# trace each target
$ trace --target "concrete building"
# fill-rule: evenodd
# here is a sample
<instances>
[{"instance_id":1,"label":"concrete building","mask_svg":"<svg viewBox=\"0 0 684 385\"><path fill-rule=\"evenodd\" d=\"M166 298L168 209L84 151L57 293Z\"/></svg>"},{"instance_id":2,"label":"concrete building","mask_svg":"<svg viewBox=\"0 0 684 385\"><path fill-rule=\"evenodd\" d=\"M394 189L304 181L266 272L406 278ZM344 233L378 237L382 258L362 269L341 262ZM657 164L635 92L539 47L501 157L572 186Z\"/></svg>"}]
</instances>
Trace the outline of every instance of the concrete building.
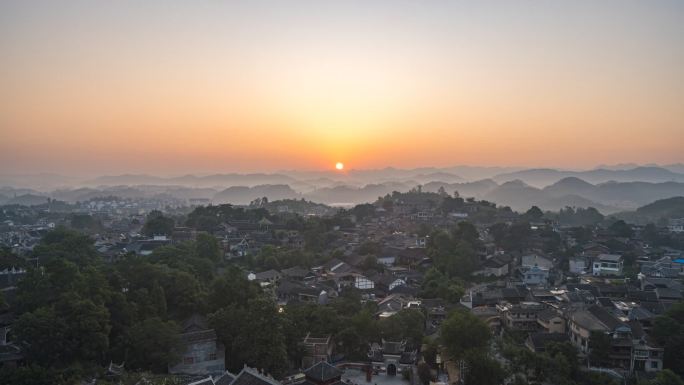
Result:
<instances>
[{"instance_id":1,"label":"concrete building","mask_svg":"<svg viewBox=\"0 0 684 385\"><path fill-rule=\"evenodd\" d=\"M611 275L618 276L622 275L623 269L623 259L621 255L611 254L600 254L594 259L592 269L592 274L595 276L602 276Z\"/></svg>"},{"instance_id":2,"label":"concrete building","mask_svg":"<svg viewBox=\"0 0 684 385\"><path fill-rule=\"evenodd\" d=\"M325 336L312 336L311 333L307 333L306 337L302 341L305 351L305 355L302 359L302 367L310 367L321 361L329 362L333 353L333 347L332 336L329 335Z\"/></svg>"},{"instance_id":3,"label":"concrete building","mask_svg":"<svg viewBox=\"0 0 684 385\"><path fill-rule=\"evenodd\" d=\"M572 274L583 274L587 272L589 268L588 262L586 258L582 256L574 257L569 259L569 272Z\"/></svg>"},{"instance_id":4,"label":"concrete building","mask_svg":"<svg viewBox=\"0 0 684 385\"><path fill-rule=\"evenodd\" d=\"M537 321L538 315L541 312L545 309L545 305L537 302L522 302L516 305L506 304L497 305L497 309L499 310L502 325L507 329L514 330L528 331L530 332L539 330L542 328Z\"/></svg>"},{"instance_id":5,"label":"concrete building","mask_svg":"<svg viewBox=\"0 0 684 385\"><path fill-rule=\"evenodd\" d=\"M225 347L218 341L215 329L209 329L206 325L206 321L202 316L195 315L186 321L183 325L183 332L180 336L181 342L183 347L181 355L181 361L176 363L170 364L168 369L170 374L214 374L219 375L225 373Z\"/></svg>"},{"instance_id":6,"label":"concrete building","mask_svg":"<svg viewBox=\"0 0 684 385\"><path fill-rule=\"evenodd\" d=\"M547 308L537 314L537 322L541 328L547 333L565 333L565 321L555 308Z\"/></svg>"}]
</instances>

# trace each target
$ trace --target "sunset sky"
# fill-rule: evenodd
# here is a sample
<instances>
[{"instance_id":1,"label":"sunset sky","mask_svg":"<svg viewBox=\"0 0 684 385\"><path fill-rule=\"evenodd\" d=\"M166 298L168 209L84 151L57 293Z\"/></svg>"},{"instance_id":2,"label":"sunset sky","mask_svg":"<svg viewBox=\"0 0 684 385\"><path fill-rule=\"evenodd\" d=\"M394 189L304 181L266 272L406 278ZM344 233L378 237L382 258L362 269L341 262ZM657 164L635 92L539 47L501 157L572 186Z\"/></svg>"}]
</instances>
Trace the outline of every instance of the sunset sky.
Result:
<instances>
[{"instance_id":1,"label":"sunset sky","mask_svg":"<svg viewBox=\"0 0 684 385\"><path fill-rule=\"evenodd\" d=\"M0 173L56 172L66 174L232 172L333 169L339 160L348 168L443 166L466 164L584 168L611 162L670 163L684 162L684 2L680 1L282 1L4 1L0 5Z\"/></svg>"}]
</instances>

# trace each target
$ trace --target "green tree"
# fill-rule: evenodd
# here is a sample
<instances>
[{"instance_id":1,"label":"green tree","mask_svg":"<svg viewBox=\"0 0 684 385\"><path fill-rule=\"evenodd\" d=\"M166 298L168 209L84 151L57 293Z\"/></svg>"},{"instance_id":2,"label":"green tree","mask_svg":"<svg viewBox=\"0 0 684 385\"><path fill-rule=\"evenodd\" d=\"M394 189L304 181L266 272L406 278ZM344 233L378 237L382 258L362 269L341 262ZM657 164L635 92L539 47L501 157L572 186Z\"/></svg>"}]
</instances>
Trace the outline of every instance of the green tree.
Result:
<instances>
[{"instance_id":1,"label":"green tree","mask_svg":"<svg viewBox=\"0 0 684 385\"><path fill-rule=\"evenodd\" d=\"M436 360L439 349L438 343L434 340L429 338L425 338L423 342L423 347L422 354L424 359L426 363L432 367L436 367Z\"/></svg>"},{"instance_id":2,"label":"green tree","mask_svg":"<svg viewBox=\"0 0 684 385\"><path fill-rule=\"evenodd\" d=\"M653 223L647 223L644 227L641 233L642 238L652 246L659 246L660 240L660 235L657 226Z\"/></svg>"},{"instance_id":3,"label":"green tree","mask_svg":"<svg viewBox=\"0 0 684 385\"><path fill-rule=\"evenodd\" d=\"M149 237L156 235L165 235L169 236L172 234L175 224L173 219L164 216L163 213L157 210L152 210L148 215L142 230L143 234Z\"/></svg>"},{"instance_id":4,"label":"green tree","mask_svg":"<svg viewBox=\"0 0 684 385\"><path fill-rule=\"evenodd\" d=\"M351 287L346 288L340 292L338 297L331 302L330 306L334 309L337 314L344 315L350 315L359 313L363 309L362 298L361 290Z\"/></svg>"},{"instance_id":5,"label":"green tree","mask_svg":"<svg viewBox=\"0 0 684 385\"><path fill-rule=\"evenodd\" d=\"M629 238L633 236L634 232L631 226L627 224L624 220L617 220L609 226L608 230L615 236Z\"/></svg>"},{"instance_id":6,"label":"green tree","mask_svg":"<svg viewBox=\"0 0 684 385\"><path fill-rule=\"evenodd\" d=\"M22 280L18 282L16 309L19 313L29 312L41 307L54 303L61 291L53 286L54 281L50 272L52 270L47 267L45 269L35 268L29 270ZM56 260L54 261L66 270L73 266L74 270L60 276L68 276L76 279L77 273L75 265L63 260ZM69 287L73 287L73 281L57 282L57 283Z\"/></svg>"},{"instance_id":7,"label":"green tree","mask_svg":"<svg viewBox=\"0 0 684 385\"><path fill-rule=\"evenodd\" d=\"M0 384L42 385L68 385L76 383L77 379L68 377L49 369L35 365L27 366L14 368L10 367L5 367L0 370Z\"/></svg>"},{"instance_id":8,"label":"green tree","mask_svg":"<svg viewBox=\"0 0 684 385\"><path fill-rule=\"evenodd\" d=\"M195 252L198 257L210 259L211 261L216 262L220 260L221 256L221 252L219 244L216 238L209 234L204 233L200 233L197 237L195 244Z\"/></svg>"},{"instance_id":9,"label":"green tree","mask_svg":"<svg viewBox=\"0 0 684 385\"><path fill-rule=\"evenodd\" d=\"M167 314L167 307L166 296L163 287L156 282L152 285L152 290L150 294L150 302L154 308L154 313L161 318L165 318Z\"/></svg>"},{"instance_id":10,"label":"green tree","mask_svg":"<svg viewBox=\"0 0 684 385\"><path fill-rule=\"evenodd\" d=\"M246 362L243 356L243 350L239 343L239 338L241 334L246 332L249 316L245 307L239 306L232 304L219 309L215 312L209 315L209 325L216 330L219 339L226 348L226 366L228 370L235 371L239 370Z\"/></svg>"},{"instance_id":11,"label":"green tree","mask_svg":"<svg viewBox=\"0 0 684 385\"><path fill-rule=\"evenodd\" d=\"M538 207L536 206L532 206L525 214L525 219L532 222L536 222L542 219L544 215L543 211Z\"/></svg>"},{"instance_id":12,"label":"green tree","mask_svg":"<svg viewBox=\"0 0 684 385\"><path fill-rule=\"evenodd\" d=\"M34 247L33 254L42 264L53 259L63 259L74 263L78 266L85 266L95 263L99 258L92 239L87 236L63 227L58 227L44 235L39 244Z\"/></svg>"},{"instance_id":13,"label":"green tree","mask_svg":"<svg viewBox=\"0 0 684 385\"><path fill-rule=\"evenodd\" d=\"M665 369L657 374L655 379L649 382L648 381L648 385L684 385L684 380L679 376L669 369Z\"/></svg>"},{"instance_id":14,"label":"green tree","mask_svg":"<svg viewBox=\"0 0 684 385\"><path fill-rule=\"evenodd\" d=\"M73 214L70 220L70 224L73 228L84 231L92 231L94 232L102 230L102 223L96 219L92 216L87 214Z\"/></svg>"},{"instance_id":15,"label":"green tree","mask_svg":"<svg viewBox=\"0 0 684 385\"><path fill-rule=\"evenodd\" d=\"M15 323L13 330L18 341L22 341L26 343L24 351L28 360L31 362L42 366L49 367L67 358L64 353L70 350L69 343L66 339L68 326L65 320L58 316L55 310L51 307L42 307L34 311L23 314Z\"/></svg>"},{"instance_id":16,"label":"green tree","mask_svg":"<svg viewBox=\"0 0 684 385\"><path fill-rule=\"evenodd\" d=\"M353 360L365 359L364 355L367 351L367 342L362 341L358 332L352 327L346 327L337 333L335 337L338 345L338 350L347 356L348 359Z\"/></svg>"},{"instance_id":17,"label":"green tree","mask_svg":"<svg viewBox=\"0 0 684 385\"><path fill-rule=\"evenodd\" d=\"M161 283L166 294L167 304L168 311L180 320L185 319L193 313L200 310L204 307L206 298L199 282L196 277L189 273L182 271L170 271Z\"/></svg>"},{"instance_id":18,"label":"green tree","mask_svg":"<svg viewBox=\"0 0 684 385\"><path fill-rule=\"evenodd\" d=\"M516 374L512 383L512 385L528 385L528 382L524 376L520 374Z\"/></svg>"},{"instance_id":19,"label":"green tree","mask_svg":"<svg viewBox=\"0 0 684 385\"><path fill-rule=\"evenodd\" d=\"M258 297L262 290L253 282L248 281L243 272L237 268L233 267L227 270L223 275L215 279L210 285L208 297L209 309L219 309L228 307L233 305L246 306L249 300Z\"/></svg>"},{"instance_id":20,"label":"green tree","mask_svg":"<svg viewBox=\"0 0 684 385\"><path fill-rule=\"evenodd\" d=\"M364 270L362 271L374 270L378 271L382 271L384 270L384 266L378 262L377 258L373 255L368 255L361 264L360 268Z\"/></svg>"},{"instance_id":21,"label":"green tree","mask_svg":"<svg viewBox=\"0 0 684 385\"><path fill-rule=\"evenodd\" d=\"M377 256L382 250L382 246L380 243L371 241L367 241L360 244L357 251L360 255L375 255Z\"/></svg>"},{"instance_id":22,"label":"green tree","mask_svg":"<svg viewBox=\"0 0 684 385\"><path fill-rule=\"evenodd\" d=\"M441 231L433 233L428 249L427 254L433 259L434 267L445 273L450 277L458 276L466 279L476 269L478 262L478 258L475 252L473 244L477 242L470 226L461 224L452 234Z\"/></svg>"},{"instance_id":23,"label":"green tree","mask_svg":"<svg viewBox=\"0 0 684 385\"><path fill-rule=\"evenodd\" d=\"M375 215L376 206L370 204L359 204L350 210L350 213L356 216L357 221L362 221L367 218Z\"/></svg>"},{"instance_id":24,"label":"green tree","mask_svg":"<svg viewBox=\"0 0 684 385\"><path fill-rule=\"evenodd\" d=\"M447 277L435 268L430 268L425 275L421 287L421 292L420 296L423 298L440 298L450 303L458 303L464 292L462 283L459 279Z\"/></svg>"},{"instance_id":25,"label":"green tree","mask_svg":"<svg viewBox=\"0 0 684 385\"><path fill-rule=\"evenodd\" d=\"M209 281L213 278L215 268L214 261L207 258L199 257L196 252L195 247L195 243L191 242L181 244L172 246L163 246L155 249L148 258L149 261L159 265L163 264L173 268L187 272L198 278Z\"/></svg>"},{"instance_id":26,"label":"green tree","mask_svg":"<svg viewBox=\"0 0 684 385\"><path fill-rule=\"evenodd\" d=\"M465 373L465 384L471 385L498 385L502 384L506 376L506 372L496 360L490 357L481 351L475 350L471 350L466 354L465 359L467 363L467 369Z\"/></svg>"},{"instance_id":27,"label":"green tree","mask_svg":"<svg viewBox=\"0 0 684 385\"><path fill-rule=\"evenodd\" d=\"M111 329L110 315L106 307L94 303L90 300L66 295L54 306L67 326L64 336L67 348L61 354L67 357L71 355L74 360L103 362L104 355L109 346L109 333Z\"/></svg>"},{"instance_id":28,"label":"green tree","mask_svg":"<svg viewBox=\"0 0 684 385\"><path fill-rule=\"evenodd\" d=\"M472 248L478 248L481 242L479 238L479 234L476 227L472 223L464 221L465 222L459 222L457 226L453 232L453 237L456 241L465 242Z\"/></svg>"},{"instance_id":29,"label":"green tree","mask_svg":"<svg viewBox=\"0 0 684 385\"><path fill-rule=\"evenodd\" d=\"M26 303L19 309L24 312L15 325L17 336L28 345L27 354L33 362L46 366L50 366L58 363L69 364L75 361L100 361L109 346L109 333L111 329L109 310L104 305L111 296L108 287L107 281L99 282L99 275L86 269L85 278L71 262L59 259L52 259L42 274L34 271L21 283L18 297Z\"/></svg>"},{"instance_id":30,"label":"green tree","mask_svg":"<svg viewBox=\"0 0 684 385\"><path fill-rule=\"evenodd\" d=\"M504 247L504 241L509 231L509 226L505 223L496 223L488 228L489 233L494 239L494 243L499 247Z\"/></svg>"},{"instance_id":31,"label":"green tree","mask_svg":"<svg viewBox=\"0 0 684 385\"><path fill-rule=\"evenodd\" d=\"M465 203L464 199L459 197L457 192L458 191L454 192L454 197L445 196L442 200L440 207L442 211L446 213L455 212L463 209Z\"/></svg>"},{"instance_id":32,"label":"green tree","mask_svg":"<svg viewBox=\"0 0 684 385\"><path fill-rule=\"evenodd\" d=\"M420 380L420 381L423 385L427 385L432 381L435 379L433 375L429 365L428 364L423 362L418 364L417 369L418 376Z\"/></svg>"},{"instance_id":33,"label":"green tree","mask_svg":"<svg viewBox=\"0 0 684 385\"><path fill-rule=\"evenodd\" d=\"M380 340L380 330L379 326L375 320L373 313L370 309L363 309L362 311L352 316L349 322L350 324L359 335L362 341L371 342Z\"/></svg>"},{"instance_id":34,"label":"green tree","mask_svg":"<svg viewBox=\"0 0 684 385\"><path fill-rule=\"evenodd\" d=\"M20 257L13 253L9 247L4 246L0 246L0 270L16 268L27 268L29 265L25 259Z\"/></svg>"},{"instance_id":35,"label":"green tree","mask_svg":"<svg viewBox=\"0 0 684 385\"><path fill-rule=\"evenodd\" d=\"M127 366L137 369L151 370L157 372L165 372L168 364L172 364L178 361L182 352L180 350L181 346L179 337L180 329L176 323L172 321L164 321L157 317L153 317L144 320L134 325L128 332L126 344L126 362Z\"/></svg>"},{"instance_id":36,"label":"green tree","mask_svg":"<svg viewBox=\"0 0 684 385\"><path fill-rule=\"evenodd\" d=\"M127 341L127 333L131 326L137 321L136 306L128 301L124 293L116 292L109 299L106 305L110 313L111 330L110 333L110 348L109 353L112 359L116 362L120 362L125 361L126 357Z\"/></svg>"},{"instance_id":37,"label":"green tree","mask_svg":"<svg viewBox=\"0 0 684 385\"><path fill-rule=\"evenodd\" d=\"M497 223L489 227L489 232L492 236L496 245L501 248L511 251L523 251L527 246L532 233L528 222L517 222L511 225L508 225L504 223Z\"/></svg>"},{"instance_id":38,"label":"green tree","mask_svg":"<svg viewBox=\"0 0 684 385\"><path fill-rule=\"evenodd\" d=\"M592 331L590 335L589 342L589 347L590 351L589 358L593 364L601 364L606 363L606 360L610 353L611 349L611 340L609 335L603 332L597 331Z\"/></svg>"},{"instance_id":39,"label":"green tree","mask_svg":"<svg viewBox=\"0 0 684 385\"><path fill-rule=\"evenodd\" d=\"M528 246L530 238L532 234L529 223L525 222L519 222L510 226L509 232L506 237L504 241L504 247L508 250L513 250L522 251Z\"/></svg>"},{"instance_id":40,"label":"green tree","mask_svg":"<svg viewBox=\"0 0 684 385\"><path fill-rule=\"evenodd\" d=\"M282 376L287 368L288 357L283 330L283 320L277 311L275 304L271 301L264 298L257 298L249 301L247 307L243 309L232 307L221 309L210 316L210 323L217 331L219 337L226 347L228 356L227 360L230 368L236 370L246 364L252 367L262 368L275 377Z\"/></svg>"},{"instance_id":41,"label":"green tree","mask_svg":"<svg viewBox=\"0 0 684 385\"><path fill-rule=\"evenodd\" d=\"M678 302L671 307L666 313L656 318L654 324L651 334L659 344L663 346L665 350L664 361L664 367L673 370L679 375L684 375L684 356L678 352L684 351L684 302Z\"/></svg>"},{"instance_id":42,"label":"green tree","mask_svg":"<svg viewBox=\"0 0 684 385\"><path fill-rule=\"evenodd\" d=\"M577 349L571 344L567 342L560 343L558 342L551 342L546 344L545 349L545 354L555 359L558 364L567 368L568 372L566 378L577 379L579 372L579 362Z\"/></svg>"},{"instance_id":43,"label":"green tree","mask_svg":"<svg viewBox=\"0 0 684 385\"><path fill-rule=\"evenodd\" d=\"M451 358L456 359L463 358L469 351L484 349L488 344L491 338L491 333L488 326L484 322L474 315L469 312L463 311L453 311L441 325L441 334L442 342Z\"/></svg>"}]
</instances>

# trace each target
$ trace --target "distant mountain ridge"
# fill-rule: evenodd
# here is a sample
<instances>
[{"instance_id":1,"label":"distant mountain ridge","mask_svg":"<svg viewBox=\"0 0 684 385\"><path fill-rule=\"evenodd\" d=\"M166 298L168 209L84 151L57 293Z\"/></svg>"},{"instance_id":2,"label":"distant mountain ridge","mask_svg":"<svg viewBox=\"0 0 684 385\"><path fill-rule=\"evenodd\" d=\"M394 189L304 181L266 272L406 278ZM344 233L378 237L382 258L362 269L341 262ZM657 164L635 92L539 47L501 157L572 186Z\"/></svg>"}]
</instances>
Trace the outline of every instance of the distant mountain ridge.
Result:
<instances>
[{"instance_id":1,"label":"distant mountain ridge","mask_svg":"<svg viewBox=\"0 0 684 385\"><path fill-rule=\"evenodd\" d=\"M45 192L57 189L69 189L83 187L95 188L105 186L134 186L143 185L201 187L223 189L233 186L251 186L274 184L287 184L297 191L310 191L321 188L343 185L355 186L361 188L367 185L392 182L411 184L426 184L434 182L451 183L463 183L491 179L500 184L518 179L532 186L540 188L548 186L568 177L576 177L593 184L598 184L610 181L623 182L637 181L658 183L671 181L684 183L684 164L680 163L661 166L628 164L609 165L589 170L566 170L551 168L492 167L468 166L438 167L423 167L410 169L392 168L362 170L352 169L341 172L335 170L301 171L292 170L269 173L219 173L196 175L192 174L165 177L147 174L134 174L106 175L93 178L74 177L51 174L16 175L0 174L0 186L7 186L32 189Z\"/></svg>"},{"instance_id":2,"label":"distant mountain ridge","mask_svg":"<svg viewBox=\"0 0 684 385\"><path fill-rule=\"evenodd\" d=\"M491 179L478 180L478 181L458 183L445 183L441 181L434 181L423 185L423 190L430 192L437 192L443 187L447 193L452 194L457 191L461 196L470 197L480 197L499 186L498 184Z\"/></svg>"},{"instance_id":3,"label":"distant mountain ridge","mask_svg":"<svg viewBox=\"0 0 684 385\"><path fill-rule=\"evenodd\" d=\"M166 178L154 176L138 174L132 174L113 176L104 176L93 179L84 183L90 185L138 185L142 184L155 185L190 185L198 187L228 186L235 185L239 185L254 186L264 184L283 184L295 182L295 179L281 174L265 174L261 173L247 174L216 174L204 176L188 175L183 176Z\"/></svg>"},{"instance_id":4,"label":"distant mountain ridge","mask_svg":"<svg viewBox=\"0 0 684 385\"><path fill-rule=\"evenodd\" d=\"M266 197L270 200L298 199L302 196L287 185L282 184L280 185L260 185L251 187L247 186L233 186L219 192L212 198L215 203L229 203L243 205L249 204L252 201L257 198Z\"/></svg>"},{"instance_id":5,"label":"distant mountain ridge","mask_svg":"<svg viewBox=\"0 0 684 385\"><path fill-rule=\"evenodd\" d=\"M566 206L587 207L593 207L605 213L613 213L638 207L656 200L684 194L684 183L676 182L653 183L645 182L608 182L595 185L575 177L568 177L542 189L529 185L519 180L504 183L485 194L482 198L509 206L515 210L524 210L534 205L546 210L557 210Z\"/></svg>"},{"instance_id":6,"label":"distant mountain ridge","mask_svg":"<svg viewBox=\"0 0 684 385\"><path fill-rule=\"evenodd\" d=\"M30 194L23 194L25 195L20 195L7 199L3 204L11 205L15 205L32 206L44 204L48 202L48 197L40 195Z\"/></svg>"},{"instance_id":7,"label":"distant mountain ridge","mask_svg":"<svg viewBox=\"0 0 684 385\"><path fill-rule=\"evenodd\" d=\"M537 187L544 187L555 183L565 178L572 177L578 178L590 183L601 183L610 181L623 182L633 182L637 181L654 183L674 181L675 182L684 182L684 174L674 172L668 169L660 167L642 167L644 166L630 169L598 169L586 171L565 171L554 169L530 169L497 175L493 179L499 183L502 183L514 180L521 180L528 184Z\"/></svg>"},{"instance_id":8,"label":"distant mountain ridge","mask_svg":"<svg viewBox=\"0 0 684 385\"><path fill-rule=\"evenodd\" d=\"M512 169L468 167L403 169L353 170L346 172L298 172L238 174L187 175L175 177L161 177L142 174L133 174L99 177L73 187L39 191L25 188L0 187L0 204L15 202L38 204L48 197L69 202L76 202L104 196L117 196L123 198L173 198L181 201L197 198L208 199L216 203L247 204L256 198L267 197L271 200L282 199L306 199L317 203L350 205L371 202L394 191L405 192L419 185L427 192L436 192L443 188L450 195L457 191L460 196L488 200L523 212L534 205L546 210L557 210L566 206L587 207L592 206L606 214L628 211L658 200L684 195L684 175L663 167L647 166L616 165L611 167L584 171L572 171L552 169ZM470 179L460 174L478 171L488 174L505 170L491 178ZM28 195L20 200L13 198Z\"/></svg>"},{"instance_id":9,"label":"distant mountain ridge","mask_svg":"<svg viewBox=\"0 0 684 385\"><path fill-rule=\"evenodd\" d=\"M667 224L668 219L680 218L684 218L684 196L679 196L655 201L630 212L617 213L616 217L635 223L645 224L648 223Z\"/></svg>"}]
</instances>

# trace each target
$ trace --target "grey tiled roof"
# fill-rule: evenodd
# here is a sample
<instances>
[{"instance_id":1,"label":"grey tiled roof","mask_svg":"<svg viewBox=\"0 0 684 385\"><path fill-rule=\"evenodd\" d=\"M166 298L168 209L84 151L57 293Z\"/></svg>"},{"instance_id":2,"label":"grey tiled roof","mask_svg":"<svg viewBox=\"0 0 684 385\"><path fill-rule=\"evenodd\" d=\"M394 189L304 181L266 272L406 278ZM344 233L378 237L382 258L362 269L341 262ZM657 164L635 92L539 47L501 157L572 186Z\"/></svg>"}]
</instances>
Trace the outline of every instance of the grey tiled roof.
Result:
<instances>
[{"instance_id":1,"label":"grey tiled roof","mask_svg":"<svg viewBox=\"0 0 684 385\"><path fill-rule=\"evenodd\" d=\"M215 379L215 385L228 385L232 383L236 377L236 376L231 373L226 371L223 375Z\"/></svg>"},{"instance_id":2,"label":"grey tiled roof","mask_svg":"<svg viewBox=\"0 0 684 385\"><path fill-rule=\"evenodd\" d=\"M549 321L553 318L559 316L556 310L555 310L551 308L547 308L537 314L537 318L542 320L545 321Z\"/></svg>"},{"instance_id":3,"label":"grey tiled roof","mask_svg":"<svg viewBox=\"0 0 684 385\"><path fill-rule=\"evenodd\" d=\"M240 373L236 377L230 385L281 385L279 382L260 373L256 370L248 367L244 367Z\"/></svg>"},{"instance_id":4,"label":"grey tiled roof","mask_svg":"<svg viewBox=\"0 0 684 385\"><path fill-rule=\"evenodd\" d=\"M682 295L681 291L675 289L667 288L660 288L660 287L655 290L657 295L659 299L673 299L680 300L682 299Z\"/></svg>"},{"instance_id":5,"label":"grey tiled roof","mask_svg":"<svg viewBox=\"0 0 684 385\"><path fill-rule=\"evenodd\" d=\"M592 305L587 309L593 316L610 330L614 330L619 327L625 325L625 324L612 314L604 308L600 306L596 305Z\"/></svg>"},{"instance_id":6,"label":"grey tiled roof","mask_svg":"<svg viewBox=\"0 0 684 385\"><path fill-rule=\"evenodd\" d=\"M215 385L215 384L211 376L208 377L200 380L190 382L186 385Z\"/></svg>"},{"instance_id":7,"label":"grey tiled roof","mask_svg":"<svg viewBox=\"0 0 684 385\"><path fill-rule=\"evenodd\" d=\"M564 333L531 333L529 336L532 345L535 351L539 351L544 350L547 343L554 342L565 342L569 341L568 335Z\"/></svg>"},{"instance_id":8,"label":"grey tiled roof","mask_svg":"<svg viewBox=\"0 0 684 385\"><path fill-rule=\"evenodd\" d=\"M196 342L201 341L209 341L218 339L216 333L214 329L209 329L207 330L199 331L181 334L181 340L187 344Z\"/></svg>"},{"instance_id":9,"label":"grey tiled roof","mask_svg":"<svg viewBox=\"0 0 684 385\"><path fill-rule=\"evenodd\" d=\"M383 346L382 350L384 354L398 355L404 352L404 342L402 341L383 341Z\"/></svg>"},{"instance_id":10,"label":"grey tiled roof","mask_svg":"<svg viewBox=\"0 0 684 385\"><path fill-rule=\"evenodd\" d=\"M399 362L403 364L414 364L416 360L416 353L414 352L403 352L401 355Z\"/></svg>"},{"instance_id":11,"label":"grey tiled roof","mask_svg":"<svg viewBox=\"0 0 684 385\"><path fill-rule=\"evenodd\" d=\"M320 361L304 371L305 376L315 382L328 382L328 381L341 376L342 372L334 366L324 361Z\"/></svg>"},{"instance_id":12,"label":"grey tiled roof","mask_svg":"<svg viewBox=\"0 0 684 385\"><path fill-rule=\"evenodd\" d=\"M601 322L587 310L581 310L573 313L571 316L572 321L576 323L582 327L590 331L606 331L610 330Z\"/></svg>"}]
</instances>

